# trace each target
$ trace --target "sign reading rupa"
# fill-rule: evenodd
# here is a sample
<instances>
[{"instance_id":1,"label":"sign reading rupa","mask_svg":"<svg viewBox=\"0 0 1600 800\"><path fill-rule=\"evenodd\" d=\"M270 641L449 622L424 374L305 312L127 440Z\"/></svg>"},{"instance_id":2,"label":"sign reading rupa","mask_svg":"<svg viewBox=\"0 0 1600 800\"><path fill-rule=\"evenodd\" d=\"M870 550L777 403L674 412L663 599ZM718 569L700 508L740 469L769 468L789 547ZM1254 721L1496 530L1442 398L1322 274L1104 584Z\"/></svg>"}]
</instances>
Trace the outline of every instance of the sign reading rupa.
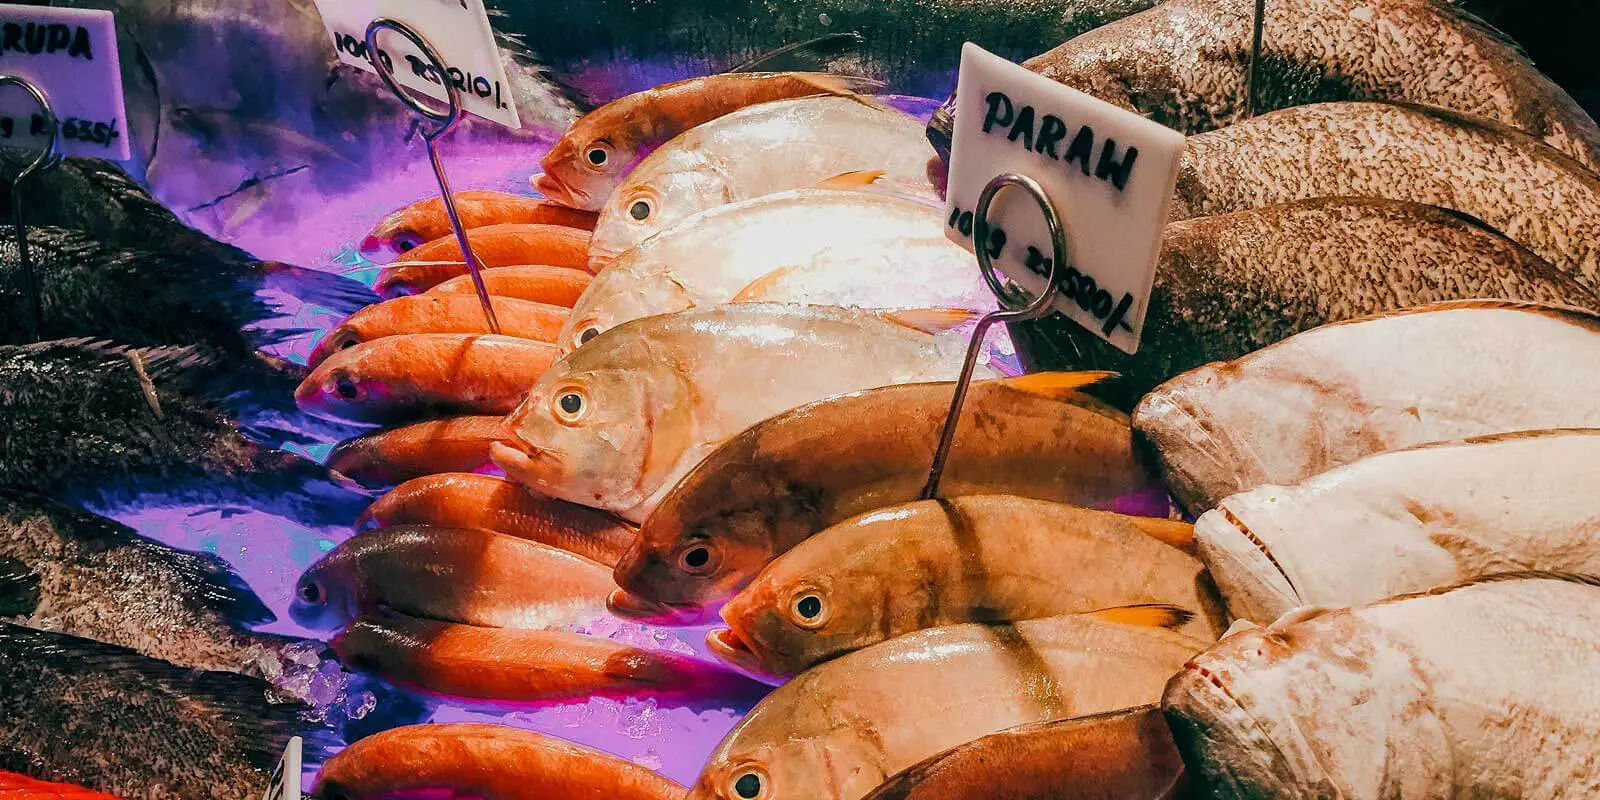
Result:
<instances>
[{"instance_id":1,"label":"sign reading rupa","mask_svg":"<svg viewBox=\"0 0 1600 800\"><path fill-rule=\"evenodd\" d=\"M111 11L0 4L0 74L21 77L45 94L59 123L60 148L63 155L125 160L131 156L113 15ZM50 127L37 102L16 86L0 90L0 146L36 151L46 148Z\"/></svg>"},{"instance_id":2,"label":"sign reading rupa","mask_svg":"<svg viewBox=\"0 0 1600 800\"><path fill-rule=\"evenodd\" d=\"M999 271L1032 294L1041 290L1050 266L1050 231L1035 202L1021 190L1002 190L991 204L989 241L975 243L973 214L984 188L996 176L1012 172L1038 181L1058 209L1067 239L1068 268L1064 270L1055 308L1128 354L1138 350L1164 228L1185 142L1182 134L1051 80L967 43L964 47L957 88L946 209L949 237L969 250L984 246Z\"/></svg>"}]
</instances>

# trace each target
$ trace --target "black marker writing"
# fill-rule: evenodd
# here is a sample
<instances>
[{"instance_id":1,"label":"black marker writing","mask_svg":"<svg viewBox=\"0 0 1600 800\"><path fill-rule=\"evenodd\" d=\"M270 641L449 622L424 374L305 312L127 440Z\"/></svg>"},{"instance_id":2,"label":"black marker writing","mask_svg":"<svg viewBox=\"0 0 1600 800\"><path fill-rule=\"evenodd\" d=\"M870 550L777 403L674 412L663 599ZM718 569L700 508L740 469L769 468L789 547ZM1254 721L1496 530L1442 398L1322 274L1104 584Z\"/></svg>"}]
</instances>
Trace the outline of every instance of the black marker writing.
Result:
<instances>
[{"instance_id":1,"label":"black marker writing","mask_svg":"<svg viewBox=\"0 0 1600 800\"><path fill-rule=\"evenodd\" d=\"M947 226L956 230L965 237L969 238L973 236L975 220L972 212L953 207ZM998 259L1003 252L1007 241L1007 233L1001 228L991 224L987 249L991 260Z\"/></svg>"},{"instance_id":2,"label":"black marker writing","mask_svg":"<svg viewBox=\"0 0 1600 800\"><path fill-rule=\"evenodd\" d=\"M1006 140L1069 166L1076 162L1083 175L1106 181L1120 191L1126 188L1138 157L1138 149L1129 145L1119 157L1117 141L1106 138L1100 146L1098 160L1095 156L1097 136L1092 127L1085 125L1079 127L1063 154L1057 151L1071 129L1062 119L1052 114L1044 114L1041 119L1033 107L1025 105L1019 111L1009 96L996 90L985 97L986 109L982 130L987 134L1003 133Z\"/></svg>"},{"instance_id":3,"label":"black marker writing","mask_svg":"<svg viewBox=\"0 0 1600 800\"><path fill-rule=\"evenodd\" d=\"M65 51L69 57L93 61L92 41L87 29L82 26L71 27L61 24L21 23L9 22L0 27L0 53L23 53L31 55L50 54Z\"/></svg>"},{"instance_id":4,"label":"black marker writing","mask_svg":"<svg viewBox=\"0 0 1600 800\"><path fill-rule=\"evenodd\" d=\"M1120 301L1115 301L1110 293L1098 286L1094 278L1069 265L1060 279L1059 291L1063 297L1076 300L1079 307L1104 323L1101 330L1104 335L1109 336L1117 329L1133 331L1125 318L1135 298L1130 294L1125 294ZM1045 257L1036 247L1028 246L1024 266L1039 277L1048 277L1052 260Z\"/></svg>"}]
</instances>

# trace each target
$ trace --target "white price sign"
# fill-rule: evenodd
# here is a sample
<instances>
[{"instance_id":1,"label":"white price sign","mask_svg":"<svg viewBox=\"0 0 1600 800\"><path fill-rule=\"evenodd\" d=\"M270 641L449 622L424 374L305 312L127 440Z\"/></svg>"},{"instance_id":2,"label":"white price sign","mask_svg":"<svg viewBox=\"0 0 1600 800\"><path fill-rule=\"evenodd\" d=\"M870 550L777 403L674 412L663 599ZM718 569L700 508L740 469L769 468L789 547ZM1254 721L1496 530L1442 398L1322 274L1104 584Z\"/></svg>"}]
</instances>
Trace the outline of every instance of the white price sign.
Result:
<instances>
[{"instance_id":1,"label":"white price sign","mask_svg":"<svg viewBox=\"0 0 1600 800\"><path fill-rule=\"evenodd\" d=\"M131 157L113 13L109 11L44 7L0 4L0 74L24 78L42 91L49 101L60 125L61 153L122 161ZM47 145L48 125L36 101L19 87L0 88L0 145L40 151Z\"/></svg>"},{"instance_id":2,"label":"white price sign","mask_svg":"<svg viewBox=\"0 0 1600 800\"><path fill-rule=\"evenodd\" d=\"M519 129L521 125L483 0L315 0L341 62L375 72L366 52L365 33L369 23L382 16L400 21L422 36L438 54L448 73L445 77L458 89L463 110L513 129ZM381 31L378 38L379 56L402 86L440 101L447 101L446 88L430 68L426 57L412 43L391 31Z\"/></svg>"},{"instance_id":3,"label":"white price sign","mask_svg":"<svg viewBox=\"0 0 1600 800\"><path fill-rule=\"evenodd\" d=\"M1129 354L1137 351L1185 139L1180 133L1058 83L967 43L964 47L958 81L946 209L948 237L970 250L975 249L973 212L986 185L999 174L1018 173L1037 180L1059 210L1066 235L1069 264L1061 280L1056 309ZM985 246L999 271L1032 294L1042 290L1052 251L1048 228L1033 198L1018 189L997 194L989 210L990 236Z\"/></svg>"},{"instance_id":4,"label":"white price sign","mask_svg":"<svg viewBox=\"0 0 1600 800\"><path fill-rule=\"evenodd\" d=\"M293 736L287 743L283 754L272 775L267 789L262 796L262 800L301 800L302 794L301 784L303 759L303 737Z\"/></svg>"}]
</instances>

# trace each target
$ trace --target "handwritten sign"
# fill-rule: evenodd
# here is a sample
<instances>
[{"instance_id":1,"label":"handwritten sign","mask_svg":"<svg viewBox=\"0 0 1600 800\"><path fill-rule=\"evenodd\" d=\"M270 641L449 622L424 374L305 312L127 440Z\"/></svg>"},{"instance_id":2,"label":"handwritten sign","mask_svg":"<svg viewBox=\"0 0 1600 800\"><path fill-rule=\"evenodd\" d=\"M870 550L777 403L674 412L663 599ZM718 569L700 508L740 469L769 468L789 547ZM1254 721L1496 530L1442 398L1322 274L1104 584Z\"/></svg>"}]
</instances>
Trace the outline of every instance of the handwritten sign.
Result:
<instances>
[{"instance_id":1,"label":"handwritten sign","mask_svg":"<svg viewBox=\"0 0 1600 800\"><path fill-rule=\"evenodd\" d=\"M303 737L295 736L289 739L284 752L272 774L268 787L261 800L301 800L302 794L301 784L303 757Z\"/></svg>"},{"instance_id":2,"label":"handwritten sign","mask_svg":"<svg viewBox=\"0 0 1600 800\"><path fill-rule=\"evenodd\" d=\"M408 41L388 30L379 33L379 59L392 71L400 85L440 101L448 100L442 80L449 80L459 91L463 110L516 130L521 125L483 0L315 0L340 61L375 72L366 51L365 32L370 23L381 16L396 19L421 34L443 61L447 74L443 79L430 69L426 57Z\"/></svg>"},{"instance_id":3,"label":"handwritten sign","mask_svg":"<svg viewBox=\"0 0 1600 800\"><path fill-rule=\"evenodd\" d=\"M43 91L59 120L62 154L126 161L131 156L113 14L109 11L0 4L0 74L22 77ZM38 151L47 146L48 124L34 99L18 87L0 88L0 145Z\"/></svg>"},{"instance_id":4,"label":"handwritten sign","mask_svg":"<svg viewBox=\"0 0 1600 800\"><path fill-rule=\"evenodd\" d=\"M1015 283L1033 293L1042 290L1052 250L1047 226L1034 201L1020 190L1001 191L990 208L990 241L974 243L973 212L986 185L997 175L1012 172L1038 180L1060 212L1067 239L1068 264L1055 308L1128 354L1137 351L1185 139L1182 134L1053 81L967 43L964 48L958 81L946 208L948 237L967 248L986 247L996 267Z\"/></svg>"}]
</instances>

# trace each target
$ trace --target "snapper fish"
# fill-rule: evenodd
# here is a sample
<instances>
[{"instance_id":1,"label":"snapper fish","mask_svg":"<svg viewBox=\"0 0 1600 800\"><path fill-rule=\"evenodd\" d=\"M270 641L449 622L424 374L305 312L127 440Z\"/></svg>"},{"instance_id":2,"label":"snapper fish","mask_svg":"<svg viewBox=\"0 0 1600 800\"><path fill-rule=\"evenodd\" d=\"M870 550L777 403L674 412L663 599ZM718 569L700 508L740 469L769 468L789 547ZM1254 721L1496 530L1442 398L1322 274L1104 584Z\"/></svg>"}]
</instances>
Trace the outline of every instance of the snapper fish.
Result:
<instances>
[{"instance_id":1,"label":"snapper fish","mask_svg":"<svg viewBox=\"0 0 1600 800\"><path fill-rule=\"evenodd\" d=\"M453 196L462 226L467 230L499 224L552 224L592 231L596 219L594 214L536 198L491 191L464 191ZM361 242L360 253L377 264L403 255L427 243L454 235L442 197L434 196L413 203L385 217Z\"/></svg>"}]
</instances>

